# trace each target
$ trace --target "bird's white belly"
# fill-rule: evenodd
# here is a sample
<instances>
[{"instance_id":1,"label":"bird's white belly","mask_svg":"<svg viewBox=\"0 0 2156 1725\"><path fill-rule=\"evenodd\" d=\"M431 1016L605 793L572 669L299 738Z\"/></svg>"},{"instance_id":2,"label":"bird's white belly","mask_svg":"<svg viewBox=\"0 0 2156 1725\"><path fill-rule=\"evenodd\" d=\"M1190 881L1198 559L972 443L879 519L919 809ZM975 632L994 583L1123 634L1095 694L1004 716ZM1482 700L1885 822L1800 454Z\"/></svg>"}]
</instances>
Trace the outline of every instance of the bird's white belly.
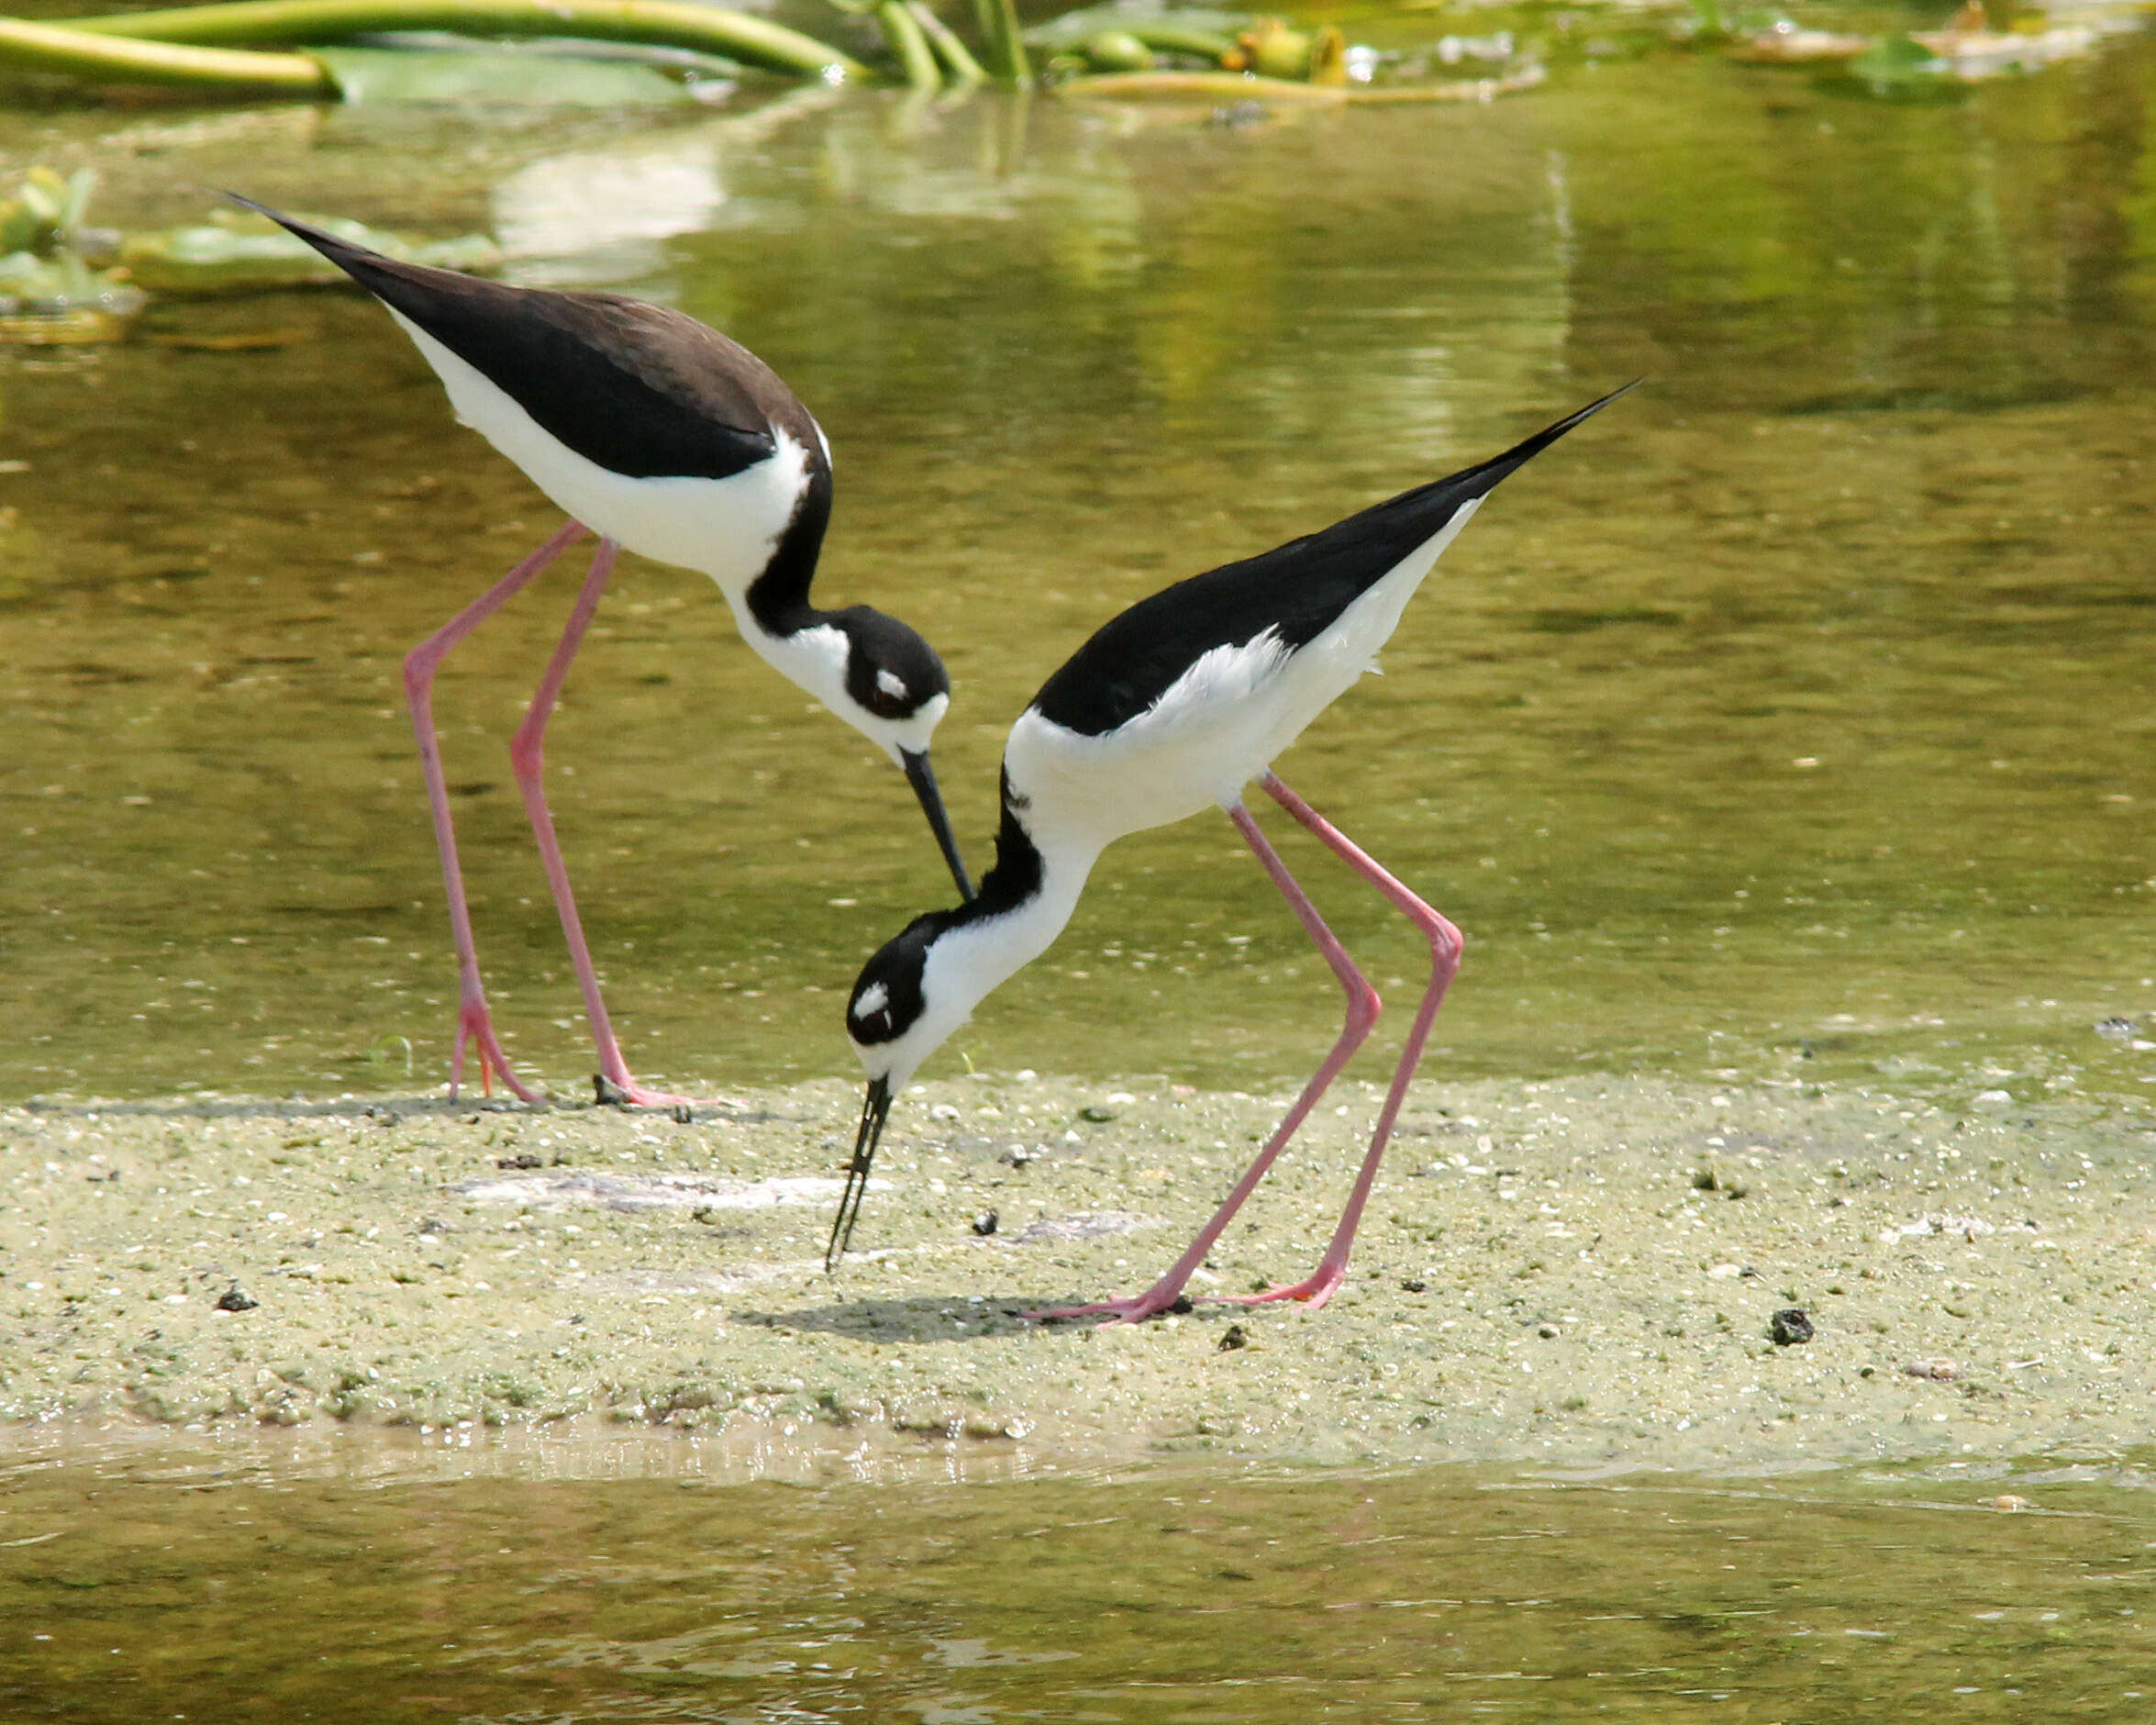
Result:
<instances>
[{"instance_id":1,"label":"bird's white belly","mask_svg":"<svg viewBox=\"0 0 2156 1725\"><path fill-rule=\"evenodd\" d=\"M763 570L774 544L792 518L806 477L806 451L779 431L774 457L723 479L681 477L631 478L614 473L561 443L500 387L394 308L392 313L441 379L460 420L482 434L562 509L593 530L653 560L706 573L730 592L743 586Z\"/></svg>"}]
</instances>

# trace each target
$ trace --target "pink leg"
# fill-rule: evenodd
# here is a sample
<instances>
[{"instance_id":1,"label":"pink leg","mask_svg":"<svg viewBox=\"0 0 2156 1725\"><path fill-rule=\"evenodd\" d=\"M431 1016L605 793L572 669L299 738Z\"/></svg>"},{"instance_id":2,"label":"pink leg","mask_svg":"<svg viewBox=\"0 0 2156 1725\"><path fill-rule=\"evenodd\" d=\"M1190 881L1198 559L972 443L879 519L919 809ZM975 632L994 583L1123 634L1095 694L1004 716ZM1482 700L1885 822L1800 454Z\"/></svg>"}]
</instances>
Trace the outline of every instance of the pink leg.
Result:
<instances>
[{"instance_id":1,"label":"pink leg","mask_svg":"<svg viewBox=\"0 0 2156 1725\"><path fill-rule=\"evenodd\" d=\"M1246 1303L1287 1298L1306 1301L1313 1309L1321 1307L1342 1284L1353 1239L1412 1076L1461 955L1464 940L1458 929L1390 874L1288 789L1277 777L1268 773L1262 785L1286 809L1366 878L1425 932L1431 947L1431 980L1410 1029L1393 1081L1351 1195L1317 1272L1301 1283L1239 1298Z\"/></svg>"},{"instance_id":2,"label":"pink leg","mask_svg":"<svg viewBox=\"0 0 2156 1725\"><path fill-rule=\"evenodd\" d=\"M493 587L406 655L404 673L409 711L417 742L444 879L460 971L459 1019L450 1086L451 1097L459 1094L467 1043L476 1048L483 1089L491 1094L491 1078L497 1072L510 1090L525 1102L537 1098L511 1072L495 1038L480 975L472 929L460 866L439 743L431 714L431 688L439 664L457 644L538 575L587 530L580 523L570 521Z\"/></svg>"},{"instance_id":3,"label":"pink leg","mask_svg":"<svg viewBox=\"0 0 2156 1725\"><path fill-rule=\"evenodd\" d=\"M1228 814L1285 897L1339 979L1348 997L1344 1028L1323 1064L1215 1215L1184 1252L1154 1285L1139 1295L1124 1299L1027 1314L1034 1319L1099 1316L1109 1321L1139 1321L1173 1307L1184 1286L1284 1146L1377 1021L1382 1003L1242 805L1228 809Z\"/></svg>"},{"instance_id":4,"label":"pink leg","mask_svg":"<svg viewBox=\"0 0 2156 1725\"><path fill-rule=\"evenodd\" d=\"M645 1089L629 1074L612 1029L543 789L545 729L608 581L619 549L617 542L603 537L572 612L510 748L512 762L580 985L600 1063L601 1098L641 1107L672 1107L685 1106L691 1099Z\"/></svg>"}]
</instances>

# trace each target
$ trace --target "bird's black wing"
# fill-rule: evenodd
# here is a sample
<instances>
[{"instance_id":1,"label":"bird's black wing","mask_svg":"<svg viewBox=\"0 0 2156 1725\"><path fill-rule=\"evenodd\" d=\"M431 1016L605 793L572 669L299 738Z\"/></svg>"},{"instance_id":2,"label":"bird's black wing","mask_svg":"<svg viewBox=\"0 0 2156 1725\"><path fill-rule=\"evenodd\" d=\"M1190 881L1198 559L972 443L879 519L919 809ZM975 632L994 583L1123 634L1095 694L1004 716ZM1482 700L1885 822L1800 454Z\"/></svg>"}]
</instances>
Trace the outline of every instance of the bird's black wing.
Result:
<instances>
[{"instance_id":1,"label":"bird's black wing","mask_svg":"<svg viewBox=\"0 0 2156 1725\"><path fill-rule=\"evenodd\" d=\"M243 198L235 198L295 233L372 294L504 389L545 430L579 454L625 477L728 477L772 455L777 426L806 445L815 464L824 459L811 420L783 383L749 351L679 311L617 295L516 288L446 270L395 261Z\"/></svg>"},{"instance_id":2,"label":"bird's black wing","mask_svg":"<svg viewBox=\"0 0 2156 1725\"><path fill-rule=\"evenodd\" d=\"M1446 524L1542 450L1634 385L1628 384L1477 466L1401 494L1324 529L1260 555L1187 579L1138 603L1104 625L1042 687L1032 705L1047 720L1083 735L1105 735L1150 709L1198 658L1217 647L1244 645L1270 629L1291 652L1316 639L1356 600Z\"/></svg>"}]
</instances>

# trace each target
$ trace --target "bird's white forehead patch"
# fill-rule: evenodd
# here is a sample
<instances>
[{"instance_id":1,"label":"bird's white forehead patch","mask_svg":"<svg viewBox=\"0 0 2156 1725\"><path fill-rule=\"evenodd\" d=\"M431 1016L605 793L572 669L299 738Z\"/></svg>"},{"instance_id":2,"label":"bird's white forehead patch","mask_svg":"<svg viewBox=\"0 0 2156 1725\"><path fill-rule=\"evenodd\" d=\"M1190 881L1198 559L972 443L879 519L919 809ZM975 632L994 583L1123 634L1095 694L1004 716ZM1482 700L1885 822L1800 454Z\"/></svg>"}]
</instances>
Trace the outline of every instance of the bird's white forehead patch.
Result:
<instances>
[{"instance_id":1,"label":"bird's white forehead patch","mask_svg":"<svg viewBox=\"0 0 2156 1725\"><path fill-rule=\"evenodd\" d=\"M888 989L882 982L870 984L857 997L853 1006L853 1014L858 1018L864 1019L884 1009L889 1002Z\"/></svg>"},{"instance_id":2,"label":"bird's white forehead patch","mask_svg":"<svg viewBox=\"0 0 2156 1725\"><path fill-rule=\"evenodd\" d=\"M893 697L902 699L907 695L907 684L895 673L887 670L879 670L876 674L876 684L881 691Z\"/></svg>"}]
</instances>

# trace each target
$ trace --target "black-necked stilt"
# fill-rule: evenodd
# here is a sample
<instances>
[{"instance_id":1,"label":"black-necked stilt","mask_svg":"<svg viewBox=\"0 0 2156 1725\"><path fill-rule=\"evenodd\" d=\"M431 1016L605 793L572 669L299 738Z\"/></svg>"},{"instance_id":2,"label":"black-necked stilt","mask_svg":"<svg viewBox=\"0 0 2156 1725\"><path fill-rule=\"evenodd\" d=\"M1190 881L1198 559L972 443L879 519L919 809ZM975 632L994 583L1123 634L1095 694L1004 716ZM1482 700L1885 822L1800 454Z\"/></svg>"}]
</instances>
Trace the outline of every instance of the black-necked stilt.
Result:
<instances>
[{"instance_id":1,"label":"black-necked stilt","mask_svg":"<svg viewBox=\"0 0 2156 1725\"><path fill-rule=\"evenodd\" d=\"M1270 845L1242 801L1253 780L1424 930L1432 949L1432 974L1350 1199L1317 1271L1306 1281L1242 1298L1326 1301L1342 1282L1352 1240L1410 1079L1462 950L1460 932L1288 789L1271 771L1273 759L1368 670L1435 561L1499 482L1617 396L1617 390L1478 466L1405 493L1309 537L1168 587L1113 618L1050 679L1014 726L1006 749L996 862L967 906L918 918L866 964L850 997L847 1029L870 1077L855 1150L826 1259L832 1268L848 1245L894 1095L987 994L1046 949L1068 921L1098 854L1115 839L1220 806L1285 896L1348 994L1347 1021L1335 1045L1268 1142L1188 1250L1150 1289L1132 1297L1035 1315L1137 1320L1168 1309L1234 1214L1375 1022L1380 1000Z\"/></svg>"},{"instance_id":2,"label":"black-necked stilt","mask_svg":"<svg viewBox=\"0 0 2156 1725\"><path fill-rule=\"evenodd\" d=\"M481 982L431 710L431 681L447 653L588 530L600 540L583 589L511 747L513 763L579 978L598 1052L602 1098L660 1107L684 1100L647 1090L631 1078L613 1035L543 793L543 730L622 547L710 575L727 596L745 640L767 662L875 742L906 772L962 897L972 896L929 765L930 736L949 705L950 682L935 650L906 624L862 606L820 611L808 596L832 502L828 444L815 419L777 375L747 349L677 310L613 295L522 289L390 259L239 196L352 276L388 309L442 381L459 418L479 432L572 518L541 547L407 656L404 675L443 869L461 971L460 1018L450 1088L457 1092L467 1042L476 1047L483 1083L495 1071L521 1099L534 1099L502 1056Z\"/></svg>"}]
</instances>

